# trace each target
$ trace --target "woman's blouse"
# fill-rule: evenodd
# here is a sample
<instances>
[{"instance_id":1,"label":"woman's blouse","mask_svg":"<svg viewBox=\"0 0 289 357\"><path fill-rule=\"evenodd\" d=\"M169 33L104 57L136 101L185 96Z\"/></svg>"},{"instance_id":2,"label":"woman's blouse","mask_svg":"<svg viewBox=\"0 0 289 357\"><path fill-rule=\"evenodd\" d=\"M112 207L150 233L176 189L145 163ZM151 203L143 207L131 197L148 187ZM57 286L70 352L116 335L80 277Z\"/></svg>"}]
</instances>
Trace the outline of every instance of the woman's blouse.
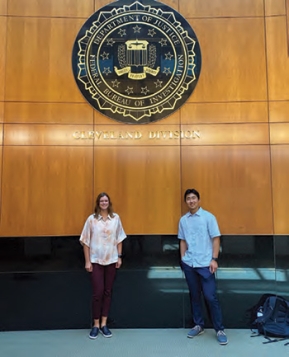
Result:
<instances>
[{"instance_id":1,"label":"woman's blouse","mask_svg":"<svg viewBox=\"0 0 289 357\"><path fill-rule=\"evenodd\" d=\"M91 263L97 263L101 265L106 265L118 262L118 256L117 245L125 239L126 235L123 229L119 215L114 213L113 217L109 215L105 221L104 221L102 216L100 214L96 219L95 214L90 215L86 221L80 238L80 243L89 247L90 249L90 259Z\"/></svg>"}]
</instances>

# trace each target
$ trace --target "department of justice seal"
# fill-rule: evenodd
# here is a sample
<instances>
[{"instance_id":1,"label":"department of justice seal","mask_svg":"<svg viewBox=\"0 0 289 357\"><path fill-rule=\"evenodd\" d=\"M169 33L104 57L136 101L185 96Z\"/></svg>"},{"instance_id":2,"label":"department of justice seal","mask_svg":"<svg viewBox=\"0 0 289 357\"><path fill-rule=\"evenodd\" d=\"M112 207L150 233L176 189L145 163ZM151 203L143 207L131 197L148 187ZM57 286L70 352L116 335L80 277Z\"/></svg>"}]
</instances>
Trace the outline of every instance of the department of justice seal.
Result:
<instances>
[{"instance_id":1,"label":"department of justice seal","mask_svg":"<svg viewBox=\"0 0 289 357\"><path fill-rule=\"evenodd\" d=\"M172 8L152 0L140 0L133 2L126 0L120 0L105 6L92 15L85 23L78 34L73 47L72 63L74 76L79 89L86 99L96 110L113 119L124 123L135 124L141 124L150 123L161 119L169 115L181 107L191 94L196 86L201 71L201 55L200 48L196 35L186 20Z\"/></svg>"}]
</instances>

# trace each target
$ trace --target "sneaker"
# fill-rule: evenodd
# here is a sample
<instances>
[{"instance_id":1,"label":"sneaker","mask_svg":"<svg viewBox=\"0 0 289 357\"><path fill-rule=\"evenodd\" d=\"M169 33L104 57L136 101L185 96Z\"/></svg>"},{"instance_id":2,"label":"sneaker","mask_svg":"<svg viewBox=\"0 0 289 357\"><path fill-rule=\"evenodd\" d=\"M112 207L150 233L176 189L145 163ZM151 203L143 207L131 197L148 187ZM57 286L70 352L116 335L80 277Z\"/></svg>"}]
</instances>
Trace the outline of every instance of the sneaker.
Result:
<instances>
[{"instance_id":1,"label":"sneaker","mask_svg":"<svg viewBox=\"0 0 289 357\"><path fill-rule=\"evenodd\" d=\"M111 332L108 328L107 326L104 326L100 328L100 331L104 337L108 338L112 337L112 333Z\"/></svg>"},{"instance_id":2,"label":"sneaker","mask_svg":"<svg viewBox=\"0 0 289 357\"><path fill-rule=\"evenodd\" d=\"M204 329L201 326L197 325L189 331L187 335L188 338L192 338L199 335L204 333Z\"/></svg>"},{"instance_id":3,"label":"sneaker","mask_svg":"<svg viewBox=\"0 0 289 357\"><path fill-rule=\"evenodd\" d=\"M228 341L227 337L224 331L223 330L219 330L217 333L217 339L220 345L225 345L229 342Z\"/></svg>"},{"instance_id":4,"label":"sneaker","mask_svg":"<svg viewBox=\"0 0 289 357\"><path fill-rule=\"evenodd\" d=\"M93 327L90 332L89 337L91 339L96 339L98 337L99 329L98 327Z\"/></svg>"}]
</instances>

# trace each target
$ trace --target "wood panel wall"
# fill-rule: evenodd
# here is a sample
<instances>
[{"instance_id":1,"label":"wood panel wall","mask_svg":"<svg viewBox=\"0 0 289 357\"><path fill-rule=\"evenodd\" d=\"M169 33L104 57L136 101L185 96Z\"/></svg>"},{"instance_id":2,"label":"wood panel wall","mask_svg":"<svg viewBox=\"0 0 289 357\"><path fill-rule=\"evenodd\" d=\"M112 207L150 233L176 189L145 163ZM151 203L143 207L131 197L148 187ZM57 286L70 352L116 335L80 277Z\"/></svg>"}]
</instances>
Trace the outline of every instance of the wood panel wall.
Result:
<instances>
[{"instance_id":1,"label":"wood panel wall","mask_svg":"<svg viewBox=\"0 0 289 357\"><path fill-rule=\"evenodd\" d=\"M110 1L103 0L0 0L0 126L0 183L1 187L0 214L0 236L79 235L86 217L93 211L96 194L106 190L111 196L115 209L121 216L127 234L176 234L179 216L187 210L182 199L184 190L189 187L196 187L201 193L203 207L213 212L218 219L223 234L289 234L288 206L287 193L289 189L289 94L288 15L287 0L166 0L162 1L178 11L189 21L198 37L202 53L202 72L194 93L180 110L157 123L139 126L124 125L101 115L87 104L75 84L71 67L71 52L76 35L84 22L92 13ZM136 141L73 139L72 132L91 130L157 132L172 130L195 130L201 134L199 138L169 140L169 138Z\"/></svg>"}]
</instances>

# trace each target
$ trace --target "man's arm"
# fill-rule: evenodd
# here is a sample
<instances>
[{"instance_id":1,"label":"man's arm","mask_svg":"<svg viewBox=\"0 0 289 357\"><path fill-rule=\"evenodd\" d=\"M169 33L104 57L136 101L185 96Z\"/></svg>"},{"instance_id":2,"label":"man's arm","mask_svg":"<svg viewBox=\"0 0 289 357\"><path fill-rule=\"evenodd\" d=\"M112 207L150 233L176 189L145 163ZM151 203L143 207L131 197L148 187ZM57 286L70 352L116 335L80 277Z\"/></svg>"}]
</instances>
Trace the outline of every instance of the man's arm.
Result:
<instances>
[{"instance_id":1,"label":"man's arm","mask_svg":"<svg viewBox=\"0 0 289 357\"><path fill-rule=\"evenodd\" d=\"M220 249L220 237L217 237L213 238L213 256L214 258L218 258L219 253Z\"/></svg>"},{"instance_id":2,"label":"man's arm","mask_svg":"<svg viewBox=\"0 0 289 357\"><path fill-rule=\"evenodd\" d=\"M213 258L217 259L219 254L220 248L220 237L216 237L214 238L213 239L213 251L212 258ZM218 263L217 261L212 259L210 263L210 269L211 273L215 273L217 271L218 267Z\"/></svg>"},{"instance_id":3,"label":"man's arm","mask_svg":"<svg viewBox=\"0 0 289 357\"><path fill-rule=\"evenodd\" d=\"M187 244L185 240L181 239L180 240L180 252L181 260L185 254L185 253L187 250Z\"/></svg>"}]
</instances>

